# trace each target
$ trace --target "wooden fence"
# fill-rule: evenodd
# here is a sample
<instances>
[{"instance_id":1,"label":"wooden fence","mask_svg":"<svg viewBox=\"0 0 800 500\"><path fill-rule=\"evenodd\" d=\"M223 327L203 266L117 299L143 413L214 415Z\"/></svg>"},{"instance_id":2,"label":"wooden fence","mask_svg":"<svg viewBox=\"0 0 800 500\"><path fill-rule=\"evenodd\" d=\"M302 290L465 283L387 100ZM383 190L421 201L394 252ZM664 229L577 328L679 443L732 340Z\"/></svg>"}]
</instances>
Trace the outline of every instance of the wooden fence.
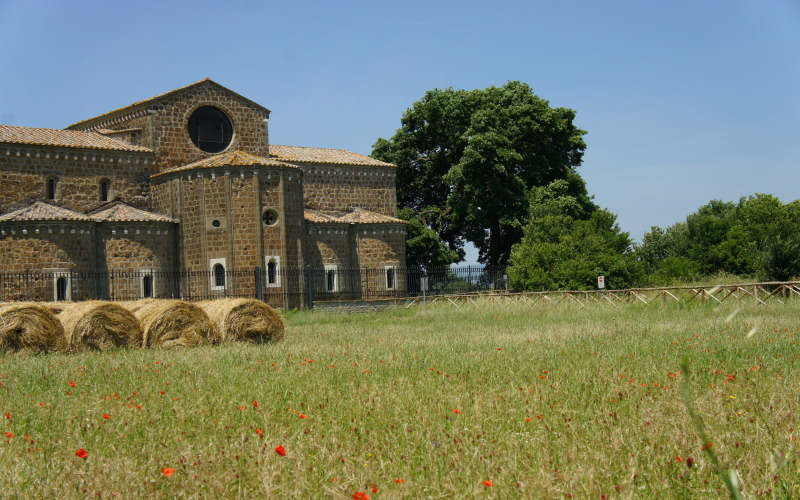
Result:
<instances>
[{"instance_id":1,"label":"wooden fence","mask_svg":"<svg viewBox=\"0 0 800 500\"><path fill-rule=\"evenodd\" d=\"M482 293L441 295L397 299L393 303L408 307L424 303L449 303L455 305L479 301L515 301L531 303L571 303L582 307L588 304L599 303L614 306L635 303L648 305L653 304L663 305L672 304L710 303L719 304L736 302L762 305L785 304L794 301L800 302L800 282L761 282L751 283L697 286L683 286L627 289L615 290L565 291L527 292L509 292L499 291Z\"/></svg>"}]
</instances>

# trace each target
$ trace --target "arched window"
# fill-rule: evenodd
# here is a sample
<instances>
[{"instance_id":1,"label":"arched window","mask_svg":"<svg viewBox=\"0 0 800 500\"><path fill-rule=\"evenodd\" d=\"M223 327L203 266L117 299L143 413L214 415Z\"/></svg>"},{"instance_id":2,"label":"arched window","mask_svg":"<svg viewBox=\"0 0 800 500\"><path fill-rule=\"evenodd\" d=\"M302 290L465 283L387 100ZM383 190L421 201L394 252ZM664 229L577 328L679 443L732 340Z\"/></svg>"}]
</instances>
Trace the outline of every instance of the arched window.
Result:
<instances>
[{"instance_id":1,"label":"arched window","mask_svg":"<svg viewBox=\"0 0 800 500\"><path fill-rule=\"evenodd\" d=\"M148 274L142 277L142 294L144 298L149 298L153 297L153 275Z\"/></svg>"},{"instance_id":2,"label":"arched window","mask_svg":"<svg viewBox=\"0 0 800 500\"><path fill-rule=\"evenodd\" d=\"M68 282L67 278L62 276L57 278L56 283L56 301L66 301L68 297Z\"/></svg>"},{"instance_id":3,"label":"arched window","mask_svg":"<svg viewBox=\"0 0 800 500\"><path fill-rule=\"evenodd\" d=\"M107 178L100 181L99 188L99 195L100 201L105 202L109 201L110 189L110 182Z\"/></svg>"},{"instance_id":4,"label":"arched window","mask_svg":"<svg viewBox=\"0 0 800 500\"><path fill-rule=\"evenodd\" d=\"M224 265L218 263L213 266L213 274L214 286L218 288L224 288L225 286L226 275Z\"/></svg>"},{"instance_id":5,"label":"arched window","mask_svg":"<svg viewBox=\"0 0 800 500\"><path fill-rule=\"evenodd\" d=\"M56 195L57 179L55 178L50 178L47 180L46 195L48 200L56 200Z\"/></svg>"}]
</instances>

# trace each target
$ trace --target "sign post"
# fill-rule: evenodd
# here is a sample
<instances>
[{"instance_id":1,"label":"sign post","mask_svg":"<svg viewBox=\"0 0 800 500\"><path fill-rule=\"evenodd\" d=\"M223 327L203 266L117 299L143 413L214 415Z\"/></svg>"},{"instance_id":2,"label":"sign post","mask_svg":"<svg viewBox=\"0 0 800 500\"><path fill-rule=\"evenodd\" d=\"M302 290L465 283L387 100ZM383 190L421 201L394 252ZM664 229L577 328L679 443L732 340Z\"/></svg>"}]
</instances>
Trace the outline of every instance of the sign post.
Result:
<instances>
[{"instance_id":1,"label":"sign post","mask_svg":"<svg viewBox=\"0 0 800 500\"><path fill-rule=\"evenodd\" d=\"M601 275L597 277L597 283L598 289L604 289L605 287L605 277Z\"/></svg>"}]
</instances>

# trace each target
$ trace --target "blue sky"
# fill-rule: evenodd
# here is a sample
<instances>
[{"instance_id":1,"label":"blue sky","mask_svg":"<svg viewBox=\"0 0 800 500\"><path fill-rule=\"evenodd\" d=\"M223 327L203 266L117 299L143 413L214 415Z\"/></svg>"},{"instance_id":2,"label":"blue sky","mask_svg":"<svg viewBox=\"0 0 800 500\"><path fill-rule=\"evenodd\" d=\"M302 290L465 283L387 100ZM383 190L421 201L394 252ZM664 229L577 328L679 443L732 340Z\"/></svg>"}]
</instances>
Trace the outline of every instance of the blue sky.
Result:
<instances>
[{"instance_id":1,"label":"blue sky","mask_svg":"<svg viewBox=\"0 0 800 500\"><path fill-rule=\"evenodd\" d=\"M671 225L710 199L734 200L756 192L773 193L786 202L800 198L800 0L669 2L660 1L468 2L145 2L20 2L0 0L0 49L4 55L0 83L0 123L57 128L208 77L272 109L270 129L272 143L345 148L368 155L376 138L392 136L403 112L429 88L482 88L515 80L527 82L552 105L574 108L588 146L581 172L598 204L618 214L621 227L637 239L652 225Z\"/></svg>"}]
</instances>

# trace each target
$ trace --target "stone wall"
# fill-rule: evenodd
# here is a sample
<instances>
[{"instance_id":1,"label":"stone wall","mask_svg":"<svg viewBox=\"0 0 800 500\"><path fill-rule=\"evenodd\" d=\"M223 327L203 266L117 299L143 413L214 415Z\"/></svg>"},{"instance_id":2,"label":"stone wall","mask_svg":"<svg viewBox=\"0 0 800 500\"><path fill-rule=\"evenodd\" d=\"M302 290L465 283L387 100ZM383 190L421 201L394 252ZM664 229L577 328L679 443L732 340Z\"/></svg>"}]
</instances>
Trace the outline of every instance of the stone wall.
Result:
<instances>
[{"instance_id":1,"label":"stone wall","mask_svg":"<svg viewBox=\"0 0 800 500\"><path fill-rule=\"evenodd\" d=\"M77 130L94 130L103 129L120 130L141 127L141 145L154 150L157 161L157 171L190 163L217 154L204 152L195 146L188 133L188 120L193 111L202 106L212 106L224 112L233 124L233 139L227 150L238 149L265 157L269 157L268 121L269 113L259 106L212 82L206 81L147 103L146 109L133 108L110 114L73 127Z\"/></svg>"},{"instance_id":2,"label":"stone wall","mask_svg":"<svg viewBox=\"0 0 800 500\"><path fill-rule=\"evenodd\" d=\"M40 146L15 145L0 147L0 214L27 204L35 200L45 200L72 210L86 212L104 203L100 197L100 184L102 180L110 181L109 200L120 199L134 206L145 209L149 208L149 193L147 169L154 164L153 154L146 153L83 149L71 149ZM56 179L56 200L47 200L47 180Z\"/></svg>"},{"instance_id":3,"label":"stone wall","mask_svg":"<svg viewBox=\"0 0 800 500\"><path fill-rule=\"evenodd\" d=\"M94 246L95 230L93 222L51 222L47 223L33 222L0 223L0 300L55 300L54 290L55 280L65 272L88 273L94 271L95 250ZM94 286L93 282L86 280L75 280L72 284L70 298L77 300L90 296Z\"/></svg>"},{"instance_id":4,"label":"stone wall","mask_svg":"<svg viewBox=\"0 0 800 500\"><path fill-rule=\"evenodd\" d=\"M177 295L174 276L171 272L176 269L177 225L165 223L132 223L99 223L97 230L96 270L109 273L109 280L103 280L103 284L98 293L104 297L125 300L135 300L143 297L142 280L146 274L152 277L154 297L171 297Z\"/></svg>"},{"instance_id":5,"label":"stone wall","mask_svg":"<svg viewBox=\"0 0 800 500\"><path fill-rule=\"evenodd\" d=\"M395 167L358 166L342 165L327 165L296 163L303 169L304 177L303 197L305 206L312 209L347 211L355 207L361 208L386 215L395 216L397 207L395 177Z\"/></svg>"},{"instance_id":6,"label":"stone wall","mask_svg":"<svg viewBox=\"0 0 800 500\"><path fill-rule=\"evenodd\" d=\"M251 167L220 167L199 169L156 177L153 182L152 198L156 210L181 220L179 258L183 271L210 273L212 260L222 259L229 274L225 289L215 290L210 277L194 279L185 292L192 296L206 296L227 295L252 296L256 294L253 270L257 267L266 268L266 256L278 257L281 269L297 269L302 267L302 173L298 168L255 166ZM287 305L283 296L297 296L291 301L300 301L302 281L294 274L281 281L280 286L269 288L270 302L282 307ZM277 216L276 220L266 224L262 217L266 210L272 210Z\"/></svg>"}]
</instances>

